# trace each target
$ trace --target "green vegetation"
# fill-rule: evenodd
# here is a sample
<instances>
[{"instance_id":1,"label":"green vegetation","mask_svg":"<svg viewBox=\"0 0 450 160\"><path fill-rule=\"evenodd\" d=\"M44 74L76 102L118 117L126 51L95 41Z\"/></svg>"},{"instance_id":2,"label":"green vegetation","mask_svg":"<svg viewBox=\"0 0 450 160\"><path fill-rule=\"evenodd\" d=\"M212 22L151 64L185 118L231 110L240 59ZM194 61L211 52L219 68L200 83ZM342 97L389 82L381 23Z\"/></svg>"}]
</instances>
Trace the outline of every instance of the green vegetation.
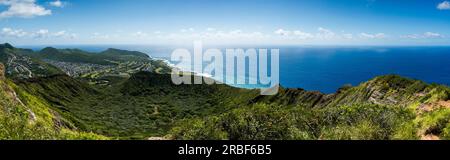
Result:
<instances>
[{"instance_id":1,"label":"green vegetation","mask_svg":"<svg viewBox=\"0 0 450 160\"><path fill-rule=\"evenodd\" d=\"M60 74L64 73L58 68L48 64L39 59L27 56L25 55L32 53L32 51L28 50L15 48L9 44L0 44L0 63L3 63L6 67L5 71L8 76L13 78L17 78L21 79L35 77L44 77L49 75Z\"/></svg>"},{"instance_id":2,"label":"green vegetation","mask_svg":"<svg viewBox=\"0 0 450 160\"><path fill-rule=\"evenodd\" d=\"M354 87L348 85L341 88L334 94L326 94L306 91L302 89L291 89L281 88L278 94L273 96L261 96L257 90L238 89L225 85L175 85L171 82L170 67L162 61L151 59L143 53L112 49L99 53L90 53L75 49L63 49L46 48L39 52L15 48L8 44L0 45L0 61L5 63L6 70L0 67L0 73L6 72L6 77L0 76L0 139L146 139L150 137L163 137L167 139L175 139L266 140L312 140L349 139L353 140L364 139L384 140L389 139L450 139L450 87L426 83L393 75L381 76ZM78 73L82 76L66 76L61 70L67 73ZM42 61L50 58L57 68Z\"/></svg>"},{"instance_id":3,"label":"green vegetation","mask_svg":"<svg viewBox=\"0 0 450 160\"><path fill-rule=\"evenodd\" d=\"M45 101L21 89L10 81L0 80L0 84L1 88L0 93L0 139L17 140L32 140L55 139L77 139L94 140L96 139L105 140L109 138L92 133L87 133L77 130L72 126L66 125L67 121L60 117L56 111L51 109L50 105Z\"/></svg>"},{"instance_id":4,"label":"green vegetation","mask_svg":"<svg viewBox=\"0 0 450 160\"><path fill-rule=\"evenodd\" d=\"M337 94L325 95L320 93L294 89L282 89L278 95L261 97L256 90L237 89L224 85L172 85L169 75L144 72L139 72L128 79L117 83L113 86L92 86L65 76L57 76L36 80L30 80L18 83L27 91L39 95L53 104L53 108L61 111L61 115L73 123L73 126L85 131L122 139L142 139L150 137L164 137L168 139L303 139L419 139L428 136L436 136L442 139L447 139L449 131L449 107L436 104L447 101L448 87L424 84L419 93L405 94L412 88L424 82L410 80L394 76L378 77L359 86L342 89ZM389 80L402 79L413 83L396 88L392 87L386 89L377 85L393 85ZM420 106L428 105L432 109L425 112ZM353 103L347 99L353 99Z\"/></svg>"},{"instance_id":5,"label":"green vegetation","mask_svg":"<svg viewBox=\"0 0 450 160\"><path fill-rule=\"evenodd\" d=\"M148 55L144 53L133 51L129 51L114 49L109 49L105 51L98 53L92 53L77 49L58 49L50 47L47 47L38 52L27 54L35 58L44 59L58 61L66 62L83 63L95 64L104 65L113 65L118 62L137 61L144 61L150 58Z\"/></svg>"},{"instance_id":6,"label":"green vegetation","mask_svg":"<svg viewBox=\"0 0 450 160\"><path fill-rule=\"evenodd\" d=\"M19 83L25 90L40 96L44 99L52 103L53 107L61 111L63 115L74 122L76 126L84 130L114 137L131 138L137 138L141 139L150 136L164 135L171 127L174 122L180 119L201 116L206 116L211 114L224 112L228 108L224 106L233 106L232 103L238 103L239 99L237 96L241 93L254 92L240 89L235 89L225 85L210 86L206 85L190 85L178 86L171 84L170 75L154 74L146 72L141 72L134 75L128 80L110 87L100 86L91 86L67 76L56 76L45 78L27 80Z\"/></svg>"},{"instance_id":7,"label":"green vegetation","mask_svg":"<svg viewBox=\"0 0 450 160\"><path fill-rule=\"evenodd\" d=\"M201 118L187 119L176 124L168 136L175 139L236 139L240 140L255 139L302 139L306 140L315 139L350 139L354 140L363 139L426 139L432 137L439 139L448 139L450 120L450 109L448 96L450 92L448 87L436 85L428 85L422 82L391 75L378 77L357 87L345 87L335 94L325 95L315 92L307 92L303 90L296 90L282 89L279 95L266 97L255 97L259 103L248 106L243 106L221 114ZM425 107L429 107L428 111L424 111Z\"/></svg>"},{"instance_id":8,"label":"green vegetation","mask_svg":"<svg viewBox=\"0 0 450 160\"><path fill-rule=\"evenodd\" d=\"M413 114L407 111L400 109L392 109L385 107L375 105L349 106L343 106L334 108L312 109L299 106L290 108L282 106L275 106L264 104L256 104L252 106L233 110L227 113L202 119L195 119L183 121L171 130L171 137L177 139L223 139L246 140L279 140L283 139L296 140L335 139L392 139L396 129L402 125L402 123L412 120Z\"/></svg>"}]
</instances>

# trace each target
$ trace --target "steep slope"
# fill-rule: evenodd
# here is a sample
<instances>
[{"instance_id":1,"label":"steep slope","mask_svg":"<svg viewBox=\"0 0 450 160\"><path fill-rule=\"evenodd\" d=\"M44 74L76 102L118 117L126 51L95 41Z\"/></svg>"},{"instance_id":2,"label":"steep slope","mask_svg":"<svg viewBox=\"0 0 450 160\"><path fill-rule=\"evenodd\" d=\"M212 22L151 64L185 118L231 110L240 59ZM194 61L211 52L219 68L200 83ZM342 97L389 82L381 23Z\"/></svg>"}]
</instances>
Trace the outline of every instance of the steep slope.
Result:
<instances>
[{"instance_id":1,"label":"steep slope","mask_svg":"<svg viewBox=\"0 0 450 160\"><path fill-rule=\"evenodd\" d=\"M259 96L254 99L253 102L258 102L273 103L286 106L295 106L299 105L307 107L318 107L320 108L333 106L359 104L366 104L387 105L409 107L417 107L420 105L431 104L440 101L446 101L450 92L449 88L447 86L437 85L436 84L430 85L418 80L414 80L394 75L386 75L377 77L356 87L346 86L342 87L335 94L325 94L317 92L306 91L302 89L289 89L281 88L278 95L272 96Z\"/></svg>"},{"instance_id":2,"label":"steep slope","mask_svg":"<svg viewBox=\"0 0 450 160\"><path fill-rule=\"evenodd\" d=\"M8 44L0 45L0 61L5 62L7 74L0 74L0 139L104 139L103 135L110 137L128 139L142 139L154 136L170 139L450 139L450 87L434 84L430 85L423 82L392 75L378 77L354 87L344 86L332 95L298 89L281 88L278 94L273 96L261 96L257 90L238 89L225 85L175 85L171 82L170 67L162 61L151 59L144 53L112 49L99 53L91 53L76 49L64 49L46 48L38 53L29 50L15 48ZM41 60L54 64L70 75L65 75L57 69Z\"/></svg>"},{"instance_id":3,"label":"steep slope","mask_svg":"<svg viewBox=\"0 0 450 160\"><path fill-rule=\"evenodd\" d=\"M176 139L450 139L450 88L439 85L429 85L423 82L391 75L375 78L356 87L343 87L337 93L327 95L316 92L310 92L299 89L281 89L278 95L272 96L258 96L251 100L248 106L241 107L221 114L205 117L199 117L184 121L178 123L166 137Z\"/></svg>"},{"instance_id":4,"label":"steep slope","mask_svg":"<svg viewBox=\"0 0 450 160\"><path fill-rule=\"evenodd\" d=\"M59 113L52 109L50 103L24 90L5 77L1 76L0 79L0 139L6 139L10 140L14 139L21 140L34 139L32 140L41 139L106 139L106 137L101 136L90 133L85 133L77 131L75 126L69 121L63 118ZM4 72L2 63L0 65L0 73Z\"/></svg>"},{"instance_id":5,"label":"steep slope","mask_svg":"<svg viewBox=\"0 0 450 160\"><path fill-rule=\"evenodd\" d=\"M139 72L123 83L110 87L96 87L91 85L87 85L80 81L75 80L67 76L55 76L44 78L26 80L17 83L23 88L32 93L41 97L52 104L52 107L60 111L65 118L70 119L79 128L85 131L92 131L96 133L114 137L131 138L136 138L140 139L154 135L157 136L164 135L172 126L174 122L186 118L197 117L201 117L224 112L239 104L245 105L248 99L252 98L257 95L258 91L253 91L233 88L225 85L217 85L213 86L203 85L183 85L179 86L171 84L170 75L150 73L151 72Z\"/></svg>"},{"instance_id":6,"label":"steep slope","mask_svg":"<svg viewBox=\"0 0 450 160\"><path fill-rule=\"evenodd\" d=\"M258 91L239 89L224 85L173 85L169 75L146 72L138 72L127 80L110 87L98 87L86 84L67 76L56 76L34 79L18 82L19 86L33 95L37 95L46 101L76 128L89 132L128 139L141 139L154 136L160 137L165 135L170 139L425 139L431 137L443 139L449 139L450 127L449 88L444 86L426 84L420 81L412 80L395 76L385 76L379 77L355 87L344 87L334 94L328 95L316 92L310 92L300 89L281 89L278 95L272 96L260 96Z\"/></svg>"}]
</instances>

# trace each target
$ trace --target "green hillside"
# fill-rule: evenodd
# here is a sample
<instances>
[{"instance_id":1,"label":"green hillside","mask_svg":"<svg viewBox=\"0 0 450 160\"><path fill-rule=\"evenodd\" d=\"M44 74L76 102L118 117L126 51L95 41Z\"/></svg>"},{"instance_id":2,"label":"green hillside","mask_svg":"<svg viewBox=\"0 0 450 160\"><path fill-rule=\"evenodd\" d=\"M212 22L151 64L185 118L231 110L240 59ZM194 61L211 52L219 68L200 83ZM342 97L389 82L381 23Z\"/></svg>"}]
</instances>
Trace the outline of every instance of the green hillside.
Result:
<instances>
[{"instance_id":1,"label":"green hillside","mask_svg":"<svg viewBox=\"0 0 450 160\"><path fill-rule=\"evenodd\" d=\"M103 65L113 65L119 62L134 61L140 61L148 59L149 57L147 54L139 52L133 51L128 51L116 49L109 49L105 51L98 53L92 53L77 49L58 49L50 47L47 47L38 52L30 54L29 55L36 58L50 60L67 62L80 63L87 63Z\"/></svg>"},{"instance_id":2,"label":"green hillside","mask_svg":"<svg viewBox=\"0 0 450 160\"><path fill-rule=\"evenodd\" d=\"M46 101L40 97L24 90L23 89L4 77L0 77L0 140L34 140L57 139L108 139L106 137L90 133L80 131L72 122L66 119L56 110L52 109L50 102Z\"/></svg>"},{"instance_id":3,"label":"green hillside","mask_svg":"<svg viewBox=\"0 0 450 160\"><path fill-rule=\"evenodd\" d=\"M178 86L171 84L170 75L141 72L134 75L128 80L116 86L108 87L90 86L66 76L56 76L45 78L28 80L17 83L26 90L40 96L47 101L52 102L54 108L59 110L79 127L87 131L92 131L101 134L114 137L143 138L150 136L160 136L166 134L174 122L185 118L202 117L217 113L222 113L235 106L236 103L245 104L245 101L255 96L244 97L241 95L255 95L259 92L232 88L225 85L210 86L206 85L186 85Z\"/></svg>"},{"instance_id":4,"label":"green hillside","mask_svg":"<svg viewBox=\"0 0 450 160\"><path fill-rule=\"evenodd\" d=\"M180 122L171 131L169 138L180 139L277 139L394 139L450 139L450 90L447 86L429 85L422 82L391 75L379 77L355 87L343 87L338 93L327 95L295 89L282 89L278 95L265 97L257 96L250 105L237 108L222 114L205 117L200 117Z\"/></svg>"},{"instance_id":5,"label":"green hillside","mask_svg":"<svg viewBox=\"0 0 450 160\"><path fill-rule=\"evenodd\" d=\"M46 63L39 59L27 56L27 55L32 53L32 50L18 49L7 43L5 44L0 44L0 62L4 64L6 68L5 71L8 76L15 78L23 79L24 78L43 77L51 75L64 73L60 69Z\"/></svg>"},{"instance_id":6,"label":"green hillside","mask_svg":"<svg viewBox=\"0 0 450 160\"><path fill-rule=\"evenodd\" d=\"M450 87L434 84L427 84L421 81L390 75L377 77L357 86L344 86L332 95L298 89L280 88L279 94L272 96L261 96L258 90L239 89L226 85L174 85L171 80L170 67L162 61L154 60L142 53L113 49L100 53L89 53L75 49L60 50L52 48L46 48L38 53L30 50L15 48L8 44L0 45L0 59L6 66L0 65L0 139L233 139L249 140L270 139L293 139L297 140L344 139L450 139ZM52 58L54 63L58 68L44 62L45 58ZM64 69L65 73L86 73L81 76L63 74L59 69ZM102 65L113 61L119 62L116 66Z\"/></svg>"},{"instance_id":7,"label":"green hillside","mask_svg":"<svg viewBox=\"0 0 450 160\"><path fill-rule=\"evenodd\" d=\"M296 89L284 89L276 96L259 96L259 92L252 90L237 89L224 85L173 85L170 80L170 75L141 72L134 75L128 80L113 87L100 87L90 86L66 76L58 76L37 80L32 80L18 83L25 90L38 95L49 102L77 127L85 131L113 137L140 139L151 137L164 137L168 139L423 139L432 138L449 139L450 123L449 88L444 86L426 84L422 82L403 78L396 76L387 76L379 77L355 87L342 88L338 93L328 95Z\"/></svg>"}]
</instances>

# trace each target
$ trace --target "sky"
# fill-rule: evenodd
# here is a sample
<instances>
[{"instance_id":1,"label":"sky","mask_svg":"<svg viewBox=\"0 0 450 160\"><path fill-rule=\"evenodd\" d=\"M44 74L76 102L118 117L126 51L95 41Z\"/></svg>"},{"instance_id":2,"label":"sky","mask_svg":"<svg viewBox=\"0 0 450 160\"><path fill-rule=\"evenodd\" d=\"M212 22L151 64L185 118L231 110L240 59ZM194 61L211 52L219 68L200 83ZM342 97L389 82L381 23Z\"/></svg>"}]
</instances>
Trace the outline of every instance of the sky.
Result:
<instances>
[{"instance_id":1,"label":"sky","mask_svg":"<svg viewBox=\"0 0 450 160\"><path fill-rule=\"evenodd\" d=\"M440 0L265 0L131 0L0 0L0 43L8 42L17 45L123 44L188 44L198 40L208 44L298 45L404 45L419 46L450 45L450 1Z\"/></svg>"}]
</instances>

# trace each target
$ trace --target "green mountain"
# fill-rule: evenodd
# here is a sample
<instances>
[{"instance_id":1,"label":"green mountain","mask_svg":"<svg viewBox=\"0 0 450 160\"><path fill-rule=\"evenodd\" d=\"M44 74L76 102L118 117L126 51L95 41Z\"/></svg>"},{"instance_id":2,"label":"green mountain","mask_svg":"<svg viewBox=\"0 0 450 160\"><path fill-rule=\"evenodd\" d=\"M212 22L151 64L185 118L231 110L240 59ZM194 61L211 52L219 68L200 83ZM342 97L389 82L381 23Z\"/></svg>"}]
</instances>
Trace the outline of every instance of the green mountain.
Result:
<instances>
[{"instance_id":1,"label":"green mountain","mask_svg":"<svg viewBox=\"0 0 450 160\"><path fill-rule=\"evenodd\" d=\"M115 57L131 57L117 65L122 67L95 70L87 76L69 76L65 74L54 74L23 79L6 74L6 77L0 76L0 139L245 139L305 139L309 140L328 139L450 139L450 87L426 83L393 75L381 76L356 86L344 86L332 95L298 89L281 88L278 94L273 96L261 96L258 90L241 89L222 84L210 85L174 85L171 81L170 68L164 62L151 59L141 53L110 49L99 54ZM74 52L80 53L85 51L69 50L55 50L47 48L46 54L55 52L56 57L66 53L74 59L81 59L86 53L75 56ZM17 49L9 45L3 45L4 53L19 55L37 54L29 50ZM58 67L72 70L77 67L66 67L68 62ZM108 81L107 85L100 83L92 83L92 80ZM131 76L118 76L115 72L127 73ZM145 70L141 68L148 64L151 69ZM131 70L124 66L138 66ZM84 62L90 65L96 62ZM146 63L136 63L142 60Z\"/></svg>"},{"instance_id":2,"label":"green mountain","mask_svg":"<svg viewBox=\"0 0 450 160\"><path fill-rule=\"evenodd\" d=\"M149 57L147 54L139 52L133 51L129 51L114 49L109 49L105 51L98 53L92 53L77 49L58 49L50 47L47 47L38 52L29 55L41 59L66 62L81 63L86 63L104 65L112 65L116 64L120 62L133 61L142 61L148 59Z\"/></svg>"},{"instance_id":3,"label":"green mountain","mask_svg":"<svg viewBox=\"0 0 450 160\"><path fill-rule=\"evenodd\" d=\"M61 70L38 59L27 56L29 54L33 51L29 50L14 48L11 44L5 43L7 44L0 44L0 62L4 64L6 68L5 72L8 76L16 78L23 78L44 77L50 75L63 73Z\"/></svg>"},{"instance_id":4,"label":"green mountain","mask_svg":"<svg viewBox=\"0 0 450 160\"><path fill-rule=\"evenodd\" d=\"M3 76L0 76L0 140L29 140L52 139L107 139L109 138L92 133L82 132L70 121L61 116L57 109L52 109L50 102L43 99L42 98L24 90L13 82ZM4 74L3 66L1 63L0 68L0 72Z\"/></svg>"},{"instance_id":5,"label":"green mountain","mask_svg":"<svg viewBox=\"0 0 450 160\"><path fill-rule=\"evenodd\" d=\"M161 73L168 73L172 71L169 66L161 60L151 59L147 54L140 52L115 49L111 48L99 53L92 53L77 49L58 49L50 47L47 47L38 52L29 52L26 55L46 62L58 68L67 74L73 77L80 78L80 77L89 82L97 84L110 85L110 82L125 78L129 78L131 75L140 71L145 71Z\"/></svg>"},{"instance_id":6,"label":"green mountain","mask_svg":"<svg viewBox=\"0 0 450 160\"><path fill-rule=\"evenodd\" d=\"M83 131L92 132L110 137L129 139L142 139L150 137L164 137L168 139L439 139L449 139L450 124L449 87L437 85L429 85L419 81L407 79L396 76L386 76L378 77L357 87L349 87L341 89L338 93L327 95L316 92L310 92L299 89L282 89L277 96L260 96L258 91L233 88L225 85L173 85L170 80L170 75L141 72L134 75L129 79L113 87L97 87L74 80L67 76L56 76L38 80L29 80L18 83L21 88L47 101L66 118Z\"/></svg>"},{"instance_id":7,"label":"green mountain","mask_svg":"<svg viewBox=\"0 0 450 160\"><path fill-rule=\"evenodd\" d=\"M278 95L272 96L258 96L251 100L251 104L221 114L187 120L180 122L171 131L170 138L179 139L288 139L422 139L450 139L450 87L438 85L429 85L417 80L413 80L393 75L388 76L381 76L355 87L343 87L337 93L327 95L316 92L310 92L299 89L282 89Z\"/></svg>"},{"instance_id":8,"label":"green mountain","mask_svg":"<svg viewBox=\"0 0 450 160\"><path fill-rule=\"evenodd\" d=\"M116 49L110 48L98 54L98 55L103 57L108 58L114 61L139 61L143 59L145 60L146 59L150 58L147 54L140 52L135 51L131 51Z\"/></svg>"}]
</instances>

